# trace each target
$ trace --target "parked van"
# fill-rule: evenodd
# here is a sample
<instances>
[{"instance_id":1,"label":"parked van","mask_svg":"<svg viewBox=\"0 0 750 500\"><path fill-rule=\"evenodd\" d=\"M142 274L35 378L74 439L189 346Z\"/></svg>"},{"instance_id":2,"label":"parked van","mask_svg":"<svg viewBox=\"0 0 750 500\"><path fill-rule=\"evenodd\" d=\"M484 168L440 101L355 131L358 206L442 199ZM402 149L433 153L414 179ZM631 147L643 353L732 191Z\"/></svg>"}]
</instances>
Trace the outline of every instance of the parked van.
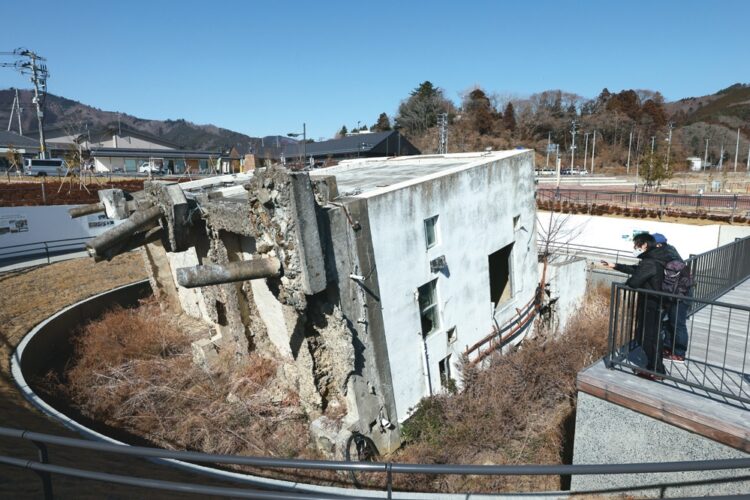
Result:
<instances>
[{"instance_id":1,"label":"parked van","mask_svg":"<svg viewBox=\"0 0 750 500\"><path fill-rule=\"evenodd\" d=\"M24 159L24 175L41 177L50 175L59 176L65 176L68 170L68 166L64 159L54 158L50 159Z\"/></svg>"}]
</instances>

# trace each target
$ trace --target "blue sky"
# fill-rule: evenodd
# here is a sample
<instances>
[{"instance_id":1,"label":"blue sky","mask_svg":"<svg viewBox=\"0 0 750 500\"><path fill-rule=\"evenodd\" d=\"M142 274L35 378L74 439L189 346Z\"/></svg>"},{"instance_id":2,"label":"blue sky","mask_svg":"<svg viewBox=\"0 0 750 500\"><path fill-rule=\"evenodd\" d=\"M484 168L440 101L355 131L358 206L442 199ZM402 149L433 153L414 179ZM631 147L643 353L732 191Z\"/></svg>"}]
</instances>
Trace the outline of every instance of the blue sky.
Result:
<instances>
[{"instance_id":1,"label":"blue sky","mask_svg":"<svg viewBox=\"0 0 750 500\"><path fill-rule=\"evenodd\" d=\"M50 71L49 92L101 108L151 119L184 119L201 124L209 123L256 136L295 132L306 122L310 138L330 137L343 125L372 124L382 111L394 116L399 103L421 82L429 79L457 103L463 91L477 85L490 92L523 96L555 87L593 98L605 86L613 92L633 87L660 90L668 100L711 93L737 82L750 83L750 1L507 1L268 1L259 2L130 0L118 2L4 0L2 10L5 21L0 32L0 52L24 46L46 57ZM7 68L0 68L0 88L30 86L29 82Z\"/></svg>"}]
</instances>

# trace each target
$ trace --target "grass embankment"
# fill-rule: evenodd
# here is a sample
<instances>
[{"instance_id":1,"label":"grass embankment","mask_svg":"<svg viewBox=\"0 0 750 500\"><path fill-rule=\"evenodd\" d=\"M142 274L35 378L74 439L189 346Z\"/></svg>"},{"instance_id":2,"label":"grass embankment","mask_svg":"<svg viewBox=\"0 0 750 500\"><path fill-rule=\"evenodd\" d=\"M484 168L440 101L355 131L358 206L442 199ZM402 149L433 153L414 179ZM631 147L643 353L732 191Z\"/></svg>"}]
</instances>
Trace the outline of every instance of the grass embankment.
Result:
<instances>
[{"instance_id":1,"label":"grass embankment","mask_svg":"<svg viewBox=\"0 0 750 500\"><path fill-rule=\"evenodd\" d=\"M243 364L224 357L219 364L206 371L191 363L190 337L173 318L151 301L134 310L116 310L79 332L76 342L76 357L57 387L87 416L142 436L162 446L232 454L314 457L305 416L297 403L297 396L277 382L282 373L274 360L253 355ZM592 293L568 326L566 335L552 337L541 335L526 340L520 348L494 358L487 370L465 369L461 375L465 388L463 392L426 398L403 428L405 446L388 460L419 463L470 463L479 464L564 463L569 460L571 425L575 410L575 375L604 352L609 301L607 293ZM398 489L425 491L522 491L560 489L560 477L510 477L452 476L440 477L415 475L394 477ZM371 478L373 486L382 487L382 477ZM332 474L324 474L323 482L332 482Z\"/></svg>"}]
</instances>

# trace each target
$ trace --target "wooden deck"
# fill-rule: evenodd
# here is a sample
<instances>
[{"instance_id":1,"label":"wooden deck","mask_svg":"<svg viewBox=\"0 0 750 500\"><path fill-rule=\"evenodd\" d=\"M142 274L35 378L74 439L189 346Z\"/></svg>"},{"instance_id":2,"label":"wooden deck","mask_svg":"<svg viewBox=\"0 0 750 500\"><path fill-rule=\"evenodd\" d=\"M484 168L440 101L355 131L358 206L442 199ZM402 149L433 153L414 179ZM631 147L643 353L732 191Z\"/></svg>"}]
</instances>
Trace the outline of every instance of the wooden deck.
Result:
<instances>
[{"instance_id":1,"label":"wooden deck","mask_svg":"<svg viewBox=\"0 0 750 500\"><path fill-rule=\"evenodd\" d=\"M685 363L676 363L665 360L667 375L702 386L709 390L694 387L686 383L667 380L655 382L640 378L621 368L608 370L601 361L577 374L577 387L581 391L688 430L750 453L750 389L750 312L714 305L703 308L688 319L689 345ZM750 279L717 300L723 303L750 306ZM734 397L723 396L716 392L728 393Z\"/></svg>"}]
</instances>

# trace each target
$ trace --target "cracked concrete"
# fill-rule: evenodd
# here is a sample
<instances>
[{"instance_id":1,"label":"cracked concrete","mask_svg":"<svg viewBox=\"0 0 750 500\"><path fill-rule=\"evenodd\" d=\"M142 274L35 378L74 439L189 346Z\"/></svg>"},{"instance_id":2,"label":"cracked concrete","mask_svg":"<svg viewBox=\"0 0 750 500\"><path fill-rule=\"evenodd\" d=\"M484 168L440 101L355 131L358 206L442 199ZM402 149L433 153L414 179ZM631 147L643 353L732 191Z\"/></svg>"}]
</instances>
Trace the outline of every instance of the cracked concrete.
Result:
<instances>
[{"instance_id":1,"label":"cracked concrete","mask_svg":"<svg viewBox=\"0 0 750 500\"><path fill-rule=\"evenodd\" d=\"M310 420L312 438L322 452L334 458L343 458L346 439L355 431L370 437L382 454L391 452L401 443L398 429L386 429L378 424L389 404L375 363L365 362L366 351L374 349L363 316L367 316L367 298L354 288L348 277L358 258L354 230L342 210L328 203L338 196L334 177L311 181L307 173L293 173L281 168L266 168L234 181L209 184L205 180L180 184L157 181L148 182L143 192L136 193L140 204L126 206L115 192L111 210L131 210L154 205L160 208L161 239L144 245L144 259L154 293L163 305L205 326L197 330L201 336L193 345L194 362L206 366L219 360L219 351L230 351L238 365L246 362L254 352L277 359L287 387L278 390L298 393L300 404ZM177 269L224 264L274 257L281 262L281 276L186 288L177 284ZM336 261L336 254L348 255L342 264ZM347 247L336 250L334 241Z\"/></svg>"}]
</instances>

